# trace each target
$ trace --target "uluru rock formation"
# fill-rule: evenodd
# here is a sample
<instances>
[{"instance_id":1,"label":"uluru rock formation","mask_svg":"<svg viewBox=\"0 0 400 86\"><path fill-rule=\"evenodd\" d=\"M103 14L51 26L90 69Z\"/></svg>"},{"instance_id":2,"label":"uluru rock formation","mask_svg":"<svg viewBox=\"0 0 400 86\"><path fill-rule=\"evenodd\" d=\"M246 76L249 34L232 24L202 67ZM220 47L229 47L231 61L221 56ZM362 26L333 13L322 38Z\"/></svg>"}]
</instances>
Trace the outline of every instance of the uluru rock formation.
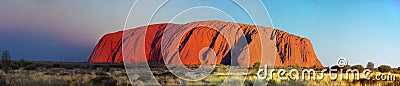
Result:
<instances>
[{"instance_id":1,"label":"uluru rock formation","mask_svg":"<svg viewBox=\"0 0 400 86\"><path fill-rule=\"evenodd\" d=\"M276 66L291 66L298 65L304 67L315 67L319 68L323 67L315 54L310 40L279 30L273 28L230 22L225 22L214 20L206 21L193 22L185 24L174 24L168 23L160 24L156 24L140 27L122 31L111 33L104 35L96 46L88 61L91 63L102 62L112 62L117 63L124 62L132 62L136 63L141 62L156 62L170 64L182 63L185 64L199 64L203 63L212 64L242 65L247 66L251 65L264 59L263 62L274 64Z\"/></svg>"}]
</instances>

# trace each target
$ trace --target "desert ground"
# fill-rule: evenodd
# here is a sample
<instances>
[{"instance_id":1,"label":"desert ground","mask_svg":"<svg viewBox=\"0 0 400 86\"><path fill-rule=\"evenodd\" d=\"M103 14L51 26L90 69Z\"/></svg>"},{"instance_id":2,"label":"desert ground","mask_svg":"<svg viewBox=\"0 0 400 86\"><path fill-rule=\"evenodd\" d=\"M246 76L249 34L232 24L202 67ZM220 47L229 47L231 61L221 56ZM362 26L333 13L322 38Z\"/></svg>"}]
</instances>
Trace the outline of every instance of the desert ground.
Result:
<instances>
[{"instance_id":1,"label":"desert ground","mask_svg":"<svg viewBox=\"0 0 400 86\"><path fill-rule=\"evenodd\" d=\"M395 80L366 80L362 79L358 80L330 80L328 74L324 74L325 78L321 80L280 80L277 76L273 76L273 79L257 79L257 68L249 67L247 73L236 72L228 69L233 68L243 68L243 67L223 65L217 65L208 76L200 80L194 81L185 80L176 76L169 71L176 71L174 70L170 70L165 66L160 65L156 66L150 66L153 75L145 75L144 69L138 68L132 69L128 68L128 70L137 72L128 72L127 74L124 64L98 63L99 64L81 63L46 62L31 62L23 63L26 65L21 65L21 62L14 62L18 66L11 67L8 71L2 70L0 72L0 84L6 86L131 86L131 81L134 86L149 85L158 85L153 82L157 82L161 85L222 85L235 86L239 85L250 86L256 84L266 84L270 86L285 86L289 85L304 86L314 85L331 86L343 85L352 86L396 86L400 85L400 76L398 72L398 68L394 68L390 71L384 74L394 74L396 78ZM296 67L275 67L275 69L284 69L289 71L289 69L296 69L301 70L306 68ZM368 77L375 78L371 75L382 74L377 69L373 69L373 73ZM199 67L198 65L189 65L188 68L195 69ZM229 74L237 73L235 77ZM130 74L131 79L127 78ZM277 73L273 73L273 75L278 75ZM314 69L318 71L322 69Z\"/></svg>"}]
</instances>

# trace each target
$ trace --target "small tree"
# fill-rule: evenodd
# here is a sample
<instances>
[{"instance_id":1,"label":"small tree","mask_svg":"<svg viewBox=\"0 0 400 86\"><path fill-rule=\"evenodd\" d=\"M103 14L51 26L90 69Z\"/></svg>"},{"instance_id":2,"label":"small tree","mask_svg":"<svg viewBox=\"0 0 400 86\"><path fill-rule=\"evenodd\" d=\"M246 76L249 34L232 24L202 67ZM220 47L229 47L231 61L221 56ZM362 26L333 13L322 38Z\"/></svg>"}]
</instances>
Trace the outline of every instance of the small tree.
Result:
<instances>
[{"instance_id":1,"label":"small tree","mask_svg":"<svg viewBox=\"0 0 400 86\"><path fill-rule=\"evenodd\" d=\"M27 63L23 58L18 61L18 66L20 67L24 67L28 64Z\"/></svg>"},{"instance_id":2,"label":"small tree","mask_svg":"<svg viewBox=\"0 0 400 86\"><path fill-rule=\"evenodd\" d=\"M383 73L386 72L390 72L391 71L391 67L388 65L382 65L378 67L378 70Z\"/></svg>"},{"instance_id":3,"label":"small tree","mask_svg":"<svg viewBox=\"0 0 400 86\"><path fill-rule=\"evenodd\" d=\"M397 69L392 71L398 74L400 73L400 67L399 67L397 68L395 68Z\"/></svg>"},{"instance_id":4,"label":"small tree","mask_svg":"<svg viewBox=\"0 0 400 86\"><path fill-rule=\"evenodd\" d=\"M261 64L260 62L255 62L253 65L253 69L259 69Z\"/></svg>"},{"instance_id":5,"label":"small tree","mask_svg":"<svg viewBox=\"0 0 400 86\"><path fill-rule=\"evenodd\" d=\"M368 62L367 65L367 67L365 68L369 69L373 69L374 67L374 63L370 62Z\"/></svg>"},{"instance_id":6,"label":"small tree","mask_svg":"<svg viewBox=\"0 0 400 86\"><path fill-rule=\"evenodd\" d=\"M6 50L2 52L2 61L1 62L3 67L3 71L7 73L8 71L9 73L11 62L11 57L9 51Z\"/></svg>"}]
</instances>

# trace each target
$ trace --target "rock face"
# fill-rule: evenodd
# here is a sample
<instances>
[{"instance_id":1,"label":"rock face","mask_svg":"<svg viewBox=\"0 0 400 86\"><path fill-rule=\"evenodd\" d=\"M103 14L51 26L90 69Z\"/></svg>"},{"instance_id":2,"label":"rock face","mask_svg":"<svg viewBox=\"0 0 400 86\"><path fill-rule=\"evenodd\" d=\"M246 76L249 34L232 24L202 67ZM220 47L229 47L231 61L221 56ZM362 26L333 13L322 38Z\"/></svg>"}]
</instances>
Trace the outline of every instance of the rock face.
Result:
<instances>
[{"instance_id":1,"label":"rock face","mask_svg":"<svg viewBox=\"0 0 400 86\"><path fill-rule=\"evenodd\" d=\"M323 67L319 60L317 58L315 54L311 43L309 39L298 37L300 36L293 35L286 32L280 30L276 30L276 37L277 41L276 44L277 50L276 59L277 57L275 64L277 66L283 66L292 65L290 66L297 65L307 67L315 67L319 68Z\"/></svg>"},{"instance_id":2,"label":"rock face","mask_svg":"<svg viewBox=\"0 0 400 86\"><path fill-rule=\"evenodd\" d=\"M123 62L123 58L120 57L122 57L121 46L122 41L121 39L123 34L122 31L118 31L120 32L111 33L104 35L96 46L89 59L89 62L93 63L94 62Z\"/></svg>"},{"instance_id":3,"label":"rock face","mask_svg":"<svg viewBox=\"0 0 400 86\"><path fill-rule=\"evenodd\" d=\"M291 66L298 65L304 67L315 67L319 68L323 67L319 60L317 59L312 46L308 39L299 37L276 29L266 27L235 23L231 22L225 22L212 20L210 21L202 21L185 24L172 24L168 23L162 24L155 24L136 28L117 32L104 35L96 46L89 60L90 63L103 62L128 62L132 62L136 63L141 62L154 62L170 64L177 64L181 63L186 64L199 64L203 63L212 64L240 65L245 66L250 66L257 62L268 63L277 66Z\"/></svg>"}]
</instances>

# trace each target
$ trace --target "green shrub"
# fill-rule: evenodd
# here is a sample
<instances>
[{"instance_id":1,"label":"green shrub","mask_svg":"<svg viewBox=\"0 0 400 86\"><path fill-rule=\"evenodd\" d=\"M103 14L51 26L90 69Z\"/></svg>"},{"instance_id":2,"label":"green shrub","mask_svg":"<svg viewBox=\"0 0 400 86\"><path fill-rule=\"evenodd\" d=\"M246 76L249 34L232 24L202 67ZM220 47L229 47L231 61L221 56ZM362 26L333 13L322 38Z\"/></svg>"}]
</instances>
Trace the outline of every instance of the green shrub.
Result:
<instances>
[{"instance_id":1,"label":"green shrub","mask_svg":"<svg viewBox=\"0 0 400 86\"><path fill-rule=\"evenodd\" d=\"M253 65L253 69L259 69L261 64L260 62L255 62Z\"/></svg>"},{"instance_id":2,"label":"green shrub","mask_svg":"<svg viewBox=\"0 0 400 86\"><path fill-rule=\"evenodd\" d=\"M297 64L293 67L296 69L298 69L303 68L298 64Z\"/></svg>"},{"instance_id":3,"label":"green shrub","mask_svg":"<svg viewBox=\"0 0 400 86\"><path fill-rule=\"evenodd\" d=\"M0 85L6 85L6 79L4 75L2 74L0 74Z\"/></svg>"},{"instance_id":4,"label":"green shrub","mask_svg":"<svg viewBox=\"0 0 400 86\"><path fill-rule=\"evenodd\" d=\"M84 69L93 69L93 65L91 64L82 64L78 66L79 68Z\"/></svg>"},{"instance_id":5,"label":"green shrub","mask_svg":"<svg viewBox=\"0 0 400 86\"><path fill-rule=\"evenodd\" d=\"M109 75L105 72L103 71L96 71L95 74L98 75Z\"/></svg>"},{"instance_id":6,"label":"green shrub","mask_svg":"<svg viewBox=\"0 0 400 86\"><path fill-rule=\"evenodd\" d=\"M19 66L15 64L11 64L10 67L11 69L15 70L19 69Z\"/></svg>"},{"instance_id":7,"label":"green shrub","mask_svg":"<svg viewBox=\"0 0 400 86\"><path fill-rule=\"evenodd\" d=\"M58 63L55 63L50 66L53 68L61 68L62 64Z\"/></svg>"},{"instance_id":8,"label":"green shrub","mask_svg":"<svg viewBox=\"0 0 400 86\"><path fill-rule=\"evenodd\" d=\"M36 70L37 68L37 66L32 64L27 66L23 69L26 70Z\"/></svg>"},{"instance_id":9,"label":"green shrub","mask_svg":"<svg viewBox=\"0 0 400 86\"><path fill-rule=\"evenodd\" d=\"M388 65L382 65L378 67L378 70L383 73L388 72L392 71L391 70L391 67Z\"/></svg>"},{"instance_id":10,"label":"green shrub","mask_svg":"<svg viewBox=\"0 0 400 86\"><path fill-rule=\"evenodd\" d=\"M355 65L350 68L352 69L356 69L360 72L363 72L364 71L364 67L361 65Z\"/></svg>"},{"instance_id":11,"label":"green shrub","mask_svg":"<svg viewBox=\"0 0 400 86\"><path fill-rule=\"evenodd\" d=\"M225 66L222 64L216 64L216 66Z\"/></svg>"},{"instance_id":12,"label":"green shrub","mask_svg":"<svg viewBox=\"0 0 400 86\"><path fill-rule=\"evenodd\" d=\"M28 65L32 64L32 62L28 62L23 59L21 59L17 62L15 62L16 65L20 67L24 67Z\"/></svg>"},{"instance_id":13,"label":"green shrub","mask_svg":"<svg viewBox=\"0 0 400 86\"><path fill-rule=\"evenodd\" d=\"M341 72L345 73L348 69L351 69L351 66L349 65L344 65L346 66L339 68L344 70ZM340 70L339 69L339 71L340 71Z\"/></svg>"},{"instance_id":14,"label":"green shrub","mask_svg":"<svg viewBox=\"0 0 400 86\"><path fill-rule=\"evenodd\" d=\"M400 68L399 70L400 67L395 69L394 68L393 72L399 74L400 74Z\"/></svg>"},{"instance_id":15,"label":"green shrub","mask_svg":"<svg viewBox=\"0 0 400 86\"><path fill-rule=\"evenodd\" d=\"M65 64L64 63L63 68L68 69L74 69L75 67L75 65L73 64Z\"/></svg>"},{"instance_id":16,"label":"green shrub","mask_svg":"<svg viewBox=\"0 0 400 86\"><path fill-rule=\"evenodd\" d=\"M110 66L108 65L104 65L100 68L103 70L108 72L110 70Z\"/></svg>"},{"instance_id":17,"label":"green shrub","mask_svg":"<svg viewBox=\"0 0 400 86\"><path fill-rule=\"evenodd\" d=\"M112 77L104 76L101 76L91 79L91 81L90 81L92 85L98 85L111 86L115 86L117 84L117 80L113 79Z\"/></svg>"}]
</instances>

